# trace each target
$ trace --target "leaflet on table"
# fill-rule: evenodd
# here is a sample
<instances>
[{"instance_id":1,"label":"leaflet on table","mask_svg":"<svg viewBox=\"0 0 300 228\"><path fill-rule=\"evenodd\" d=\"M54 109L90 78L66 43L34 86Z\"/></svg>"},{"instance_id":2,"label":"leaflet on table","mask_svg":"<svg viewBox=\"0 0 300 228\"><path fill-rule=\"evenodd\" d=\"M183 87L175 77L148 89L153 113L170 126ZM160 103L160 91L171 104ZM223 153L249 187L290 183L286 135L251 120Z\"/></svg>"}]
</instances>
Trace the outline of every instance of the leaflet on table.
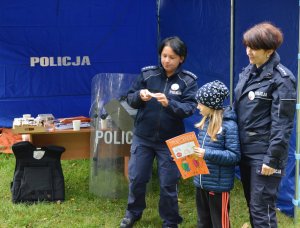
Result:
<instances>
[{"instance_id":1,"label":"leaflet on table","mask_svg":"<svg viewBox=\"0 0 300 228\"><path fill-rule=\"evenodd\" d=\"M81 120L82 123L86 122L90 122L90 118L83 116L74 116L76 117L61 118L56 119L61 123L63 124L67 124L72 123L73 120Z\"/></svg>"},{"instance_id":2,"label":"leaflet on table","mask_svg":"<svg viewBox=\"0 0 300 228\"><path fill-rule=\"evenodd\" d=\"M59 123L55 123L55 129L58 130L64 130L71 129L73 128L73 124L71 123L63 124ZM90 123L88 122L81 122L80 127L81 128L86 128L90 127Z\"/></svg>"},{"instance_id":3,"label":"leaflet on table","mask_svg":"<svg viewBox=\"0 0 300 228\"><path fill-rule=\"evenodd\" d=\"M203 158L200 158L194 154L194 146L200 147L199 143L195 134L195 132L189 132L184 134L177 136L166 141L168 147L174 159L181 174L183 179L185 179L196 175L203 174L209 174L209 171L207 167L206 163Z\"/></svg>"}]
</instances>

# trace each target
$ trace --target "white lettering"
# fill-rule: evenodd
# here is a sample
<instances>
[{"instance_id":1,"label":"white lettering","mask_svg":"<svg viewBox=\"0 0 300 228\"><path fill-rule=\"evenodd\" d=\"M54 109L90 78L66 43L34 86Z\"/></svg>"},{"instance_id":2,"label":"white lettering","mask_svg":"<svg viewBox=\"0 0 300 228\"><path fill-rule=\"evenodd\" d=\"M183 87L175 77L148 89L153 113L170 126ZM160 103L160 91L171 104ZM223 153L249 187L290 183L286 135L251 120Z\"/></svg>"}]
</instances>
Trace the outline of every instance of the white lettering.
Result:
<instances>
[{"instance_id":1,"label":"white lettering","mask_svg":"<svg viewBox=\"0 0 300 228\"><path fill-rule=\"evenodd\" d=\"M77 56L75 57L75 61L72 61L72 58L69 56L59 56L55 57L30 57L30 66L32 67L39 66L46 67L69 66L78 66L91 65L91 63L89 57L90 56Z\"/></svg>"},{"instance_id":2,"label":"white lettering","mask_svg":"<svg viewBox=\"0 0 300 228\"><path fill-rule=\"evenodd\" d=\"M30 66L32 67L36 66L34 65L39 62L39 57L31 57L30 60Z\"/></svg>"},{"instance_id":3,"label":"white lettering","mask_svg":"<svg viewBox=\"0 0 300 228\"><path fill-rule=\"evenodd\" d=\"M74 66L78 66L81 65L80 58L78 55L76 58L76 62L72 62L73 67Z\"/></svg>"},{"instance_id":4,"label":"white lettering","mask_svg":"<svg viewBox=\"0 0 300 228\"><path fill-rule=\"evenodd\" d=\"M57 57L57 66L62 66L62 57Z\"/></svg>"},{"instance_id":5,"label":"white lettering","mask_svg":"<svg viewBox=\"0 0 300 228\"><path fill-rule=\"evenodd\" d=\"M96 137L95 135L97 141L102 138L103 138L103 131L97 131L96 133Z\"/></svg>"},{"instance_id":6,"label":"white lettering","mask_svg":"<svg viewBox=\"0 0 300 228\"><path fill-rule=\"evenodd\" d=\"M112 144L113 140L113 135L111 131L106 131L104 135L104 142L107 144Z\"/></svg>"},{"instance_id":7,"label":"white lettering","mask_svg":"<svg viewBox=\"0 0 300 228\"><path fill-rule=\"evenodd\" d=\"M260 91L255 91L255 94L256 96L267 97L267 93Z\"/></svg>"},{"instance_id":8,"label":"white lettering","mask_svg":"<svg viewBox=\"0 0 300 228\"><path fill-rule=\"evenodd\" d=\"M54 58L52 57L49 58L50 62L49 60L50 64L50 66L56 66L58 65L54 62Z\"/></svg>"},{"instance_id":9,"label":"white lettering","mask_svg":"<svg viewBox=\"0 0 300 228\"><path fill-rule=\"evenodd\" d=\"M45 57L41 57L40 60L40 65L43 67L49 66L49 58Z\"/></svg>"},{"instance_id":10,"label":"white lettering","mask_svg":"<svg viewBox=\"0 0 300 228\"><path fill-rule=\"evenodd\" d=\"M128 144L132 144L132 140L133 132L131 131L127 131L126 134L125 138L126 140L127 145Z\"/></svg>"},{"instance_id":11,"label":"white lettering","mask_svg":"<svg viewBox=\"0 0 300 228\"><path fill-rule=\"evenodd\" d=\"M70 59L71 61L71 57L67 56L66 56L62 58L62 65L65 66L70 66L71 64Z\"/></svg>"},{"instance_id":12,"label":"white lettering","mask_svg":"<svg viewBox=\"0 0 300 228\"><path fill-rule=\"evenodd\" d=\"M118 132L116 131L115 130L113 136L114 134L114 144L121 144L121 143L118 138L120 138L118 136Z\"/></svg>"},{"instance_id":13,"label":"white lettering","mask_svg":"<svg viewBox=\"0 0 300 228\"><path fill-rule=\"evenodd\" d=\"M95 140L97 141L101 139L103 139L104 143L107 144L121 145L124 144L130 144L132 143L132 139L133 133L132 131L110 131L97 131L96 133Z\"/></svg>"},{"instance_id":14,"label":"white lettering","mask_svg":"<svg viewBox=\"0 0 300 228\"><path fill-rule=\"evenodd\" d=\"M83 56L82 62L81 65L91 65L90 61L89 56Z\"/></svg>"}]
</instances>

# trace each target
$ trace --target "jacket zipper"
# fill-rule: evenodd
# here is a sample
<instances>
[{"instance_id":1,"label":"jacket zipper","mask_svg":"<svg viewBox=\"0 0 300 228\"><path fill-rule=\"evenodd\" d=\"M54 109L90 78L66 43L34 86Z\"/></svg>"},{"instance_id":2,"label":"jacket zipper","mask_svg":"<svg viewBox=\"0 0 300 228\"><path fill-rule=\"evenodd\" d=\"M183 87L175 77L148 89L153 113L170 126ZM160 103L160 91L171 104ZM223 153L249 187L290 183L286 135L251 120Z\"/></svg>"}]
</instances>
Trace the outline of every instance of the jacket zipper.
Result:
<instances>
[{"instance_id":1,"label":"jacket zipper","mask_svg":"<svg viewBox=\"0 0 300 228\"><path fill-rule=\"evenodd\" d=\"M168 79L167 77L166 81L163 91L164 95L167 87L169 77ZM157 138L159 138L159 134L160 122L161 118L159 118L158 129L157 133L155 134L157 134ZM163 107L161 107L160 110L160 115L158 116L161 116L161 112Z\"/></svg>"},{"instance_id":2,"label":"jacket zipper","mask_svg":"<svg viewBox=\"0 0 300 228\"><path fill-rule=\"evenodd\" d=\"M201 148L202 147L203 150L204 148L205 141L207 134L207 130L206 132L203 139L202 144ZM199 178L200 187L203 189L202 182L202 176L200 173Z\"/></svg>"}]
</instances>

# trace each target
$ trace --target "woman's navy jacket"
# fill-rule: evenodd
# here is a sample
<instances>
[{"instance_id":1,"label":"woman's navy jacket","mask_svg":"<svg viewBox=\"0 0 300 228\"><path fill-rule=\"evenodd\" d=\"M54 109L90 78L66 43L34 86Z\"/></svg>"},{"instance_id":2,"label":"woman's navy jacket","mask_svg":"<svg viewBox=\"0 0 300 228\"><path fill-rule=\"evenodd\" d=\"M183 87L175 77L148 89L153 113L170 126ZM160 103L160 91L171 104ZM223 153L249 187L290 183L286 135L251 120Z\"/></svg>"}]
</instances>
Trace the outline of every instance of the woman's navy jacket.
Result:
<instances>
[{"instance_id":1,"label":"woman's navy jacket","mask_svg":"<svg viewBox=\"0 0 300 228\"><path fill-rule=\"evenodd\" d=\"M183 119L192 115L196 109L197 103L195 99L195 95L198 88L195 75L190 72L179 69L170 77L167 77L163 68L156 66L150 66L142 69L142 73L133 84L127 95L127 101L130 106L138 110L137 115L135 119L134 134L138 135L138 136L154 142L161 142L184 133L185 131ZM146 102L143 101L140 97L140 89L147 89L151 92L156 93L164 93L169 101L168 106L164 107L154 98Z\"/></svg>"},{"instance_id":2,"label":"woman's navy jacket","mask_svg":"<svg viewBox=\"0 0 300 228\"><path fill-rule=\"evenodd\" d=\"M294 123L294 118L296 106L296 81L291 71L290 71L280 63L280 57L275 51L270 59L262 68L260 73L257 73L255 66L251 64L247 66L239 76L239 81L235 89L235 98L234 105L238 118L238 122L240 133L242 158L242 162L254 165L262 165L262 163L276 169L284 169L287 163L289 142Z\"/></svg>"}]
</instances>

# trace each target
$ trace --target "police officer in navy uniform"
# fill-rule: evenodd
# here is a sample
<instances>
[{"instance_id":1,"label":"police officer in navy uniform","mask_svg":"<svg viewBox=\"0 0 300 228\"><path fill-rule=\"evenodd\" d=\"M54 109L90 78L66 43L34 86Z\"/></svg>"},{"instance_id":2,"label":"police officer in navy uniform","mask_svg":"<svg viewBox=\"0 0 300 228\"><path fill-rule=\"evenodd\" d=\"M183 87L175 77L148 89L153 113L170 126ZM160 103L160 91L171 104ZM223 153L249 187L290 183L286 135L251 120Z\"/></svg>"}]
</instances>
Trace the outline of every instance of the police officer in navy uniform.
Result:
<instances>
[{"instance_id":1,"label":"police officer in navy uniform","mask_svg":"<svg viewBox=\"0 0 300 228\"><path fill-rule=\"evenodd\" d=\"M238 123L240 134L241 147L242 157L240 166L242 185L243 183L244 193L250 213L250 222L253 227L277 227L276 211L275 210L276 196L281 179L284 173L287 162L289 142L293 126L296 103L296 83L295 78L291 72L280 63L280 58L276 50L281 44L283 40L283 35L279 28L267 22L263 22L254 26L245 32L243 36L243 40L250 63L243 71L240 75L238 83L235 89L235 100L234 104L238 117Z\"/></svg>"},{"instance_id":2,"label":"police officer in navy uniform","mask_svg":"<svg viewBox=\"0 0 300 228\"><path fill-rule=\"evenodd\" d=\"M154 157L157 161L160 188L159 213L163 221L163 227L177 227L183 220L179 213L178 202L178 183L180 176L179 170L173 160L165 142L166 140L181 134L185 132L183 119L192 115L196 109L197 103L195 99L195 95L198 88L196 80L197 78L193 73L180 69L186 57L187 53L186 45L177 37L170 37L163 40L159 48L159 53L161 62L161 66L151 66L143 68L141 74L133 84L129 91L127 100L129 105L138 110L135 120L134 134L131 149L131 155L129 163L129 192L127 208L125 216L121 222L120 227L132 227L134 223L142 217L143 210L146 208L145 196L146 192L146 185L150 179Z\"/></svg>"}]
</instances>

